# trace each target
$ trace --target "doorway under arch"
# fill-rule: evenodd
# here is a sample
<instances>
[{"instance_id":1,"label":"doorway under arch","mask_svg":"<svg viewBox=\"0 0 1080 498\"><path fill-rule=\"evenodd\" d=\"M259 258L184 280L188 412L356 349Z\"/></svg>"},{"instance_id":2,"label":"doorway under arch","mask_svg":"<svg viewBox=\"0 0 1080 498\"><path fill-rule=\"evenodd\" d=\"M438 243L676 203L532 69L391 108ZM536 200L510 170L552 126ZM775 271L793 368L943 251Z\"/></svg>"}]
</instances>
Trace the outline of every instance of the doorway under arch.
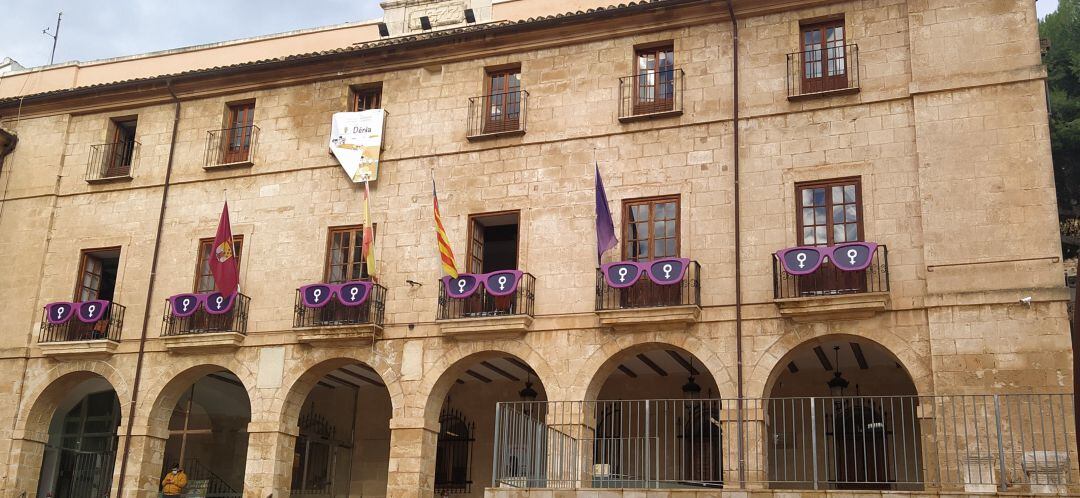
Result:
<instances>
[{"instance_id":1,"label":"doorway under arch","mask_svg":"<svg viewBox=\"0 0 1080 498\"><path fill-rule=\"evenodd\" d=\"M66 391L57 405L48 428L49 437L43 453L37 493L39 497L50 496L57 498L97 498L110 495L118 438L117 432L121 419L121 411L118 397L112 385L104 378L97 375L88 375L83 379L72 384Z\"/></svg>"}]
</instances>

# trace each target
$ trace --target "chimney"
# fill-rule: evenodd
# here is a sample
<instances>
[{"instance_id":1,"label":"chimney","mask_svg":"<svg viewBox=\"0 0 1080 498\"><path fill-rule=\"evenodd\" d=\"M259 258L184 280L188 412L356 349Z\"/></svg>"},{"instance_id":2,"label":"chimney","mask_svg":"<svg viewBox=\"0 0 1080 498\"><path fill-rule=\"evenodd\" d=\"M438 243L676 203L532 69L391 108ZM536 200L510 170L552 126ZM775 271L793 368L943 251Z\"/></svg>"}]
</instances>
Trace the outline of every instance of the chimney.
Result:
<instances>
[{"instance_id":1,"label":"chimney","mask_svg":"<svg viewBox=\"0 0 1080 498\"><path fill-rule=\"evenodd\" d=\"M415 34L490 22L492 14L491 0L387 0L380 3L384 11L383 20L391 37ZM423 23L421 18L426 18L427 22ZM430 25L430 29L425 29L425 25Z\"/></svg>"}]
</instances>

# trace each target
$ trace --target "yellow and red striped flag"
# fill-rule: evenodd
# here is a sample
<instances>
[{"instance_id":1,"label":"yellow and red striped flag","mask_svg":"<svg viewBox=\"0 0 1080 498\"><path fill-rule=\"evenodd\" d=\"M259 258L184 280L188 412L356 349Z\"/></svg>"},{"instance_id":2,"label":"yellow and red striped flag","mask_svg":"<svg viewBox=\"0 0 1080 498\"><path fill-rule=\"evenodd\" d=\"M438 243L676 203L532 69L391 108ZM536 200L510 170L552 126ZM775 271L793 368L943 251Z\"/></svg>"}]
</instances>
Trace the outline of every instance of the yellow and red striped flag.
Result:
<instances>
[{"instance_id":1,"label":"yellow and red striped flag","mask_svg":"<svg viewBox=\"0 0 1080 498\"><path fill-rule=\"evenodd\" d=\"M437 236L437 240L441 263L444 272L452 278L458 278L459 274L455 263L454 256L443 226L439 209L436 189L434 179L432 179L433 187L433 196L434 214Z\"/></svg>"},{"instance_id":2,"label":"yellow and red striped flag","mask_svg":"<svg viewBox=\"0 0 1080 498\"><path fill-rule=\"evenodd\" d=\"M365 192L363 210L364 218L362 248L362 255L367 265L368 276L375 276L375 260L373 246L374 232L370 217L369 202L370 196L369 183L365 180L364 185Z\"/></svg>"}]
</instances>

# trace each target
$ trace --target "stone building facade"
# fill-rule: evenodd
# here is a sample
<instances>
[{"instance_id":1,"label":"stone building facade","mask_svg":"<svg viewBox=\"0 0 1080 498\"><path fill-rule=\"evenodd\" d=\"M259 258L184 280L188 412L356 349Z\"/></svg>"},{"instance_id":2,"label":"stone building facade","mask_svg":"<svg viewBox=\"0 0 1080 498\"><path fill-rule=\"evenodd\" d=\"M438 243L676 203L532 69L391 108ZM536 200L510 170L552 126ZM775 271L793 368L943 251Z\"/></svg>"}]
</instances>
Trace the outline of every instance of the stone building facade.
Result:
<instances>
[{"instance_id":1,"label":"stone building facade","mask_svg":"<svg viewBox=\"0 0 1080 498\"><path fill-rule=\"evenodd\" d=\"M649 0L614 6L592 1L433 1L386 2L388 37L372 22L106 61L17 71L0 78L0 126L19 139L0 169L0 372L0 487L4 496L153 496L174 460L186 468L194 496L551 496L551 487L574 496L685 495L721 488L1037 492L1072 490L1078 481L1072 406L1072 355L1057 228L1045 93L1034 3L1028 0L732 0ZM362 222L362 186L350 182L327 149L332 114L358 107L386 110L379 178L370 185L377 268L362 271L353 241ZM239 256L241 299L226 317L174 318L167 297L209 289L202 266L227 197ZM691 260L682 282L616 291L598 274L594 241L594 168L603 176L619 243L601 262L677 257ZM452 299L442 286L432 207L434 178L445 230L463 272L521 269L526 275L512 296ZM869 269L843 273L828 261L816 274L797 277L775 255L795 246L839 246L872 241ZM778 412L813 427L815 409L832 410L833 424L851 412L826 382L843 375L867 431L882 429L885 454L840 441L836 425L799 433ZM362 314L305 307L296 290L306 284L370 276L379 284ZM42 311L48 303L102 298L113 303L107 323L51 325ZM635 409L655 417L678 401L680 435L663 436L628 418ZM601 421L617 410L630 433L607 437ZM533 440L507 424L522 400ZM827 461L888 457L891 470ZM995 433L958 440L948 423ZM576 451L558 450L553 434L573 441ZM679 456L658 453L669 443Z\"/></svg>"}]
</instances>

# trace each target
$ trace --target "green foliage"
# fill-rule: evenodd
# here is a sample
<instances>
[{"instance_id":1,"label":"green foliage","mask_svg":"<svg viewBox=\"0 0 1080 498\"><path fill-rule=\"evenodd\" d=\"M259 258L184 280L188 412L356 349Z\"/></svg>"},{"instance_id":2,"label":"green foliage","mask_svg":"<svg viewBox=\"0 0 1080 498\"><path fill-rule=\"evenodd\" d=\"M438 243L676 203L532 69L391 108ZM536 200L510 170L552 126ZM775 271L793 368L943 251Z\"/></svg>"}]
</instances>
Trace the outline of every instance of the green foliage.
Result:
<instances>
[{"instance_id":1,"label":"green foliage","mask_svg":"<svg viewBox=\"0 0 1080 498\"><path fill-rule=\"evenodd\" d=\"M1039 31L1041 37L1049 42L1050 46L1043 59L1047 67L1051 114L1050 119L1051 140L1058 200L1061 211L1072 215L1063 215L1062 224L1064 235L1078 235L1068 233L1067 227L1075 225L1070 219L1080 218L1080 0L1060 0L1057 11L1048 15L1040 22ZM1066 253L1075 254L1078 248L1065 246Z\"/></svg>"}]
</instances>

